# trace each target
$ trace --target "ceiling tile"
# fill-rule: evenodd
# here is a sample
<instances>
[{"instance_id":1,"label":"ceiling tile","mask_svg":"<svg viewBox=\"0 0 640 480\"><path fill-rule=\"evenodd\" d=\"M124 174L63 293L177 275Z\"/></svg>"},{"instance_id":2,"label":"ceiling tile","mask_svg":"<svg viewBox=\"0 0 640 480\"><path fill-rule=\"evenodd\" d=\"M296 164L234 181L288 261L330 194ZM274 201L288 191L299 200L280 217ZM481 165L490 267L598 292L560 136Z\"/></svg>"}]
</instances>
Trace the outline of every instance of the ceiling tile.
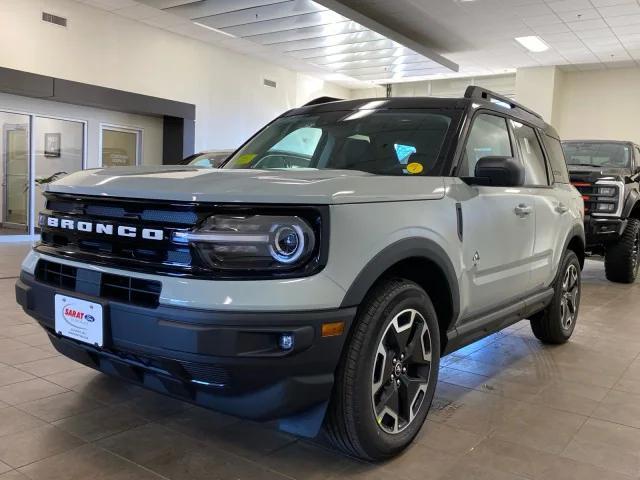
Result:
<instances>
[{"instance_id":1,"label":"ceiling tile","mask_svg":"<svg viewBox=\"0 0 640 480\"><path fill-rule=\"evenodd\" d=\"M598 19L575 22L568 23L569 28L576 32L591 30L597 30L605 28L609 28L605 21L601 18Z\"/></svg>"},{"instance_id":2,"label":"ceiling tile","mask_svg":"<svg viewBox=\"0 0 640 480\"><path fill-rule=\"evenodd\" d=\"M557 15L565 22L574 22L585 21L602 18L599 12L593 8L588 9L575 10L564 12L558 12Z\"/></svg>"},{"instance_id":3,"label":"ceiling tile","mask_svg":"<svg viewBox=\"0 0 640 480\"><path fill-rule=\"evenodd\" d=\"M617 5L635 3L635 0L591 0L591 1L595 7L603 7Z\"/></svg>"},{"instance_id":4,"label":"ceiling tile","mask_svg":"<svg viewBox=\"0 0 640 480\"><path fill-rule=\"evenodd\" d=\"M612 27L619 26L632 25L636 25L640 24L640 14L633 14L635 15L630 15L611 17L605 19L606 23Z\"/></svg>"},{"instance_id":5,"label":"ceiling tile","mask_svg":"<svg viewBox=\"0 0 640 480\"><path fill-rule=\"evenodd\" d=\"M123 16L133 19L138 20L155 17L159 15L160 10L149 6L141 4L131 6L115 10L114 9L114 13Z\"/></svg>"},{"instance_id":6,"label":"ceiling tile","mask_svg":"<svg viewBox=\"0 0 640 480\"><path fill-rule=\"evenodd\" d=\"M153 26L163 28L170 27L187 23L190 23L188 19L187 19L161 11L160 10L159 15L148 18L141 19L142 22Z\"/></svg>"},{"instance_id":7,"label":"ceiling tile","mask_svg":"<svg viewBox=\"0 0 640 480\"><path fill-rule=\"evenodd\" d=\"M565 12L592 8L592 5L589 0L560 0L558 1L548 2L548 6L555 12Z\"/></svg>"},{"instance_id":8,"label":"ceiling tile","mask_svg":"<svg viewBox=\"0 0 640 480\"><path fill-rule=\"evenodd\" d=\"M533 30L538 34L546 34L563 33L570 32L569 28L566 24L562 23L552 23L554 24L549 24L532 27Z\"/></svg>"},{"instance_id":9,"label":"ceiling tile","mask_svg":"<svg viewBox=\"0 0 640 480\"><path fill-rule=\"evenodd\" d=\"M546 15L538 16L531 16L523 17L522 20L525 24L531 27L541 26L558 23L562 23L562 19L561 19L554 13Z\"/></svg>"},{"instance_id":10,"label":"ceiling tile","mask_svg":"<svg viewBox=\"0 0 640 480\"><path fill-rule=\"evenodd\" d=\"M640 14L640 4L636 3L626 4L606 7L602 7L598 9L599 11L605 18L621 16L627 15Z\"/></svg>"}]
</instances>

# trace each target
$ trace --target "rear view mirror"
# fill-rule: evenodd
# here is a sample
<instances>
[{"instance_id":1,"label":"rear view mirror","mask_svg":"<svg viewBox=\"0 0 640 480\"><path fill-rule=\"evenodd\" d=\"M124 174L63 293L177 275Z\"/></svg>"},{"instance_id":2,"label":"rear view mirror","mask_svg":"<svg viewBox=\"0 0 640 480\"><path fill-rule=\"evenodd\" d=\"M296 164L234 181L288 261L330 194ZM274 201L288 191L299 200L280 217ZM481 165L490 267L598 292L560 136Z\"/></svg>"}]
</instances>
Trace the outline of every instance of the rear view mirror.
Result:
<instances>
[{"instance_id":1,"label":"rear view mirror","mask_svg":"<svg viewBox=\"0 0 640 480\"><path fill-rule=\"evenodd\" d=\"M490 186L512 187L523 186L525 179L525 171L523 165L515 159L511 157L497 156L487 156L479 159L475 167L475 179L470 179L472 183Z\"/></svg>"}]
</instances>

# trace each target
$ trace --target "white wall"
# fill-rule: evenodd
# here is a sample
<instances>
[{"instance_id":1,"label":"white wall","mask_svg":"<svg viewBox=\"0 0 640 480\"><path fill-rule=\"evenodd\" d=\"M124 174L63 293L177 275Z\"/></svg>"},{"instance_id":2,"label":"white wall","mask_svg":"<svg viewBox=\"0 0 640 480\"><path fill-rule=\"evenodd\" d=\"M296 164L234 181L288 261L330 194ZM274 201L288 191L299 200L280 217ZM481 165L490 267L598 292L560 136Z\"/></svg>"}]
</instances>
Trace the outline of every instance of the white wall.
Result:
<instances>
[{"instance_id":1,"label":"white wall","mask_svg":"<svg viewBox=\"0 0 640 480\"><path fill-rule=\"evenodd\" d=\"M196 151L208 148L233 148L275 116L313 96L328 95L350 98L350 90L320 81L313 81L290 70L131 20L69 0L0 0L0 66L6 67L196 104ZM67 17L70 23L66 29L42 22L40 18L43 10ZM265 77L279 82L277 89L262 86Z\"/></svg>"},{"instance_id":2,"label":"white wall","mask_svg":"<svg viewBox=\"0 0 640 480\"><path fill-rule=\"evenodd\" d=\"M569 139L597 139L630 140L640 144L640 68L618 69L564 73L556 102L556 115L554 120L562 138Z\"/></svg>"},{"instance_id":3,"label":"white wall","mask_svg":"<svg viewBox=\"0 0 640 480\"><path fill-rule=\"evenodd\" d=\"M469 85L477 85L507 96L512 97L516 94L516 81L515 74L511 74L484 76L455 78L445 79L439 79L427 81L406 82L396 83L392 85L392 97L421 97L425 96L444 97L462 97L466 89ZM352 98L361 98L386 97L386 88L383 86L373 86L369 88L352 90Z\"/></svg>"}]
</instances>

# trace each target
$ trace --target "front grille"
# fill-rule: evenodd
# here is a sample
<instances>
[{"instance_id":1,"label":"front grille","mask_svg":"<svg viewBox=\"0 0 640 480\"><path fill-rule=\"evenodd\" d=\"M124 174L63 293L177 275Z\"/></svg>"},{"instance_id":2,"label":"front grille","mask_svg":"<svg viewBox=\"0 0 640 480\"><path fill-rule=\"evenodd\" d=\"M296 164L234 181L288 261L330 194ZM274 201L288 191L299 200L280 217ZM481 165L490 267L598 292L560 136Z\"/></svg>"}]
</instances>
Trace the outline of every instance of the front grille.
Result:
<instances>
[{"instance_id":1,"label":"front grille","mask_svg":"<svg viewBox=\"0 0 640 480\"><path fill-rule=\"evenodd\" d=\"M73 196L60 194L47 193L46 209L40 219L41 242L35 249L46 254L65 257L74 260L113 266L153 273L193 273L193 258L189 246L171 243L172 232L192 230L208 213L198 210L195 205L187 203L181 204L170 202ZM99 233L92 230L86 231L76 228L56 228L46 223L50 215L61 221L65 220L74 221L73 226L83 221L93 229L97 223L108 226L113 229L111 234ZM147 228L158 232L161 238L151 240L142 238L141 232ZM116 233L119 226L134 230L137 234L131 238Z\"/></svg>"},{"instance_id":2,"label":"front grille","mask_svg":"<svg viewBox=\"0 0 640 480\"><path fill-rule=\"evenodd\" d=\"M94 296L99 296L100 298L135 305L154 308L158 306L161 289L161 282L126 276L103 273L91 270L73 267L41 259L36 266L35 275L36 279L43 283L67 290Z\"/></svg>"}]
</instances>

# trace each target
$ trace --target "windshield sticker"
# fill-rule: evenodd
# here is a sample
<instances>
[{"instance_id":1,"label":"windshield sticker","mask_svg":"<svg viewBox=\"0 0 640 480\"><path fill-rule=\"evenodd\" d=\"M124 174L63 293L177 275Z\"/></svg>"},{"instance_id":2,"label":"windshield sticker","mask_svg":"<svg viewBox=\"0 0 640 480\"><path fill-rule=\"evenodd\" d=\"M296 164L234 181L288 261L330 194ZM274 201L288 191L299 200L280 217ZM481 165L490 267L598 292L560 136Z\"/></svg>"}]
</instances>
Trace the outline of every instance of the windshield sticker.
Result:
<instances>
[{"instance_id":1,"label":"windshield sticker","mask_svg":"<svg viewBox=\"0 0 640 480\"><path fill-rule=\"evenodd\" d=\"M418 174L422 173L423 169L423 165L419 163L415 162L414 162L407 164L407 169L408 173L413 174Z\"/></svg>"},{"instance_id":2,"label":"windshield sticker","mask_svg":"<svg viewBox=\"0 0 640 480\"><path fill-rule=\"evenodd\" d=\"M258 154L243 154L236 159L236 164L239 165L246 165L250 163L257 155Z\"/></svg>"}]
</instances>

